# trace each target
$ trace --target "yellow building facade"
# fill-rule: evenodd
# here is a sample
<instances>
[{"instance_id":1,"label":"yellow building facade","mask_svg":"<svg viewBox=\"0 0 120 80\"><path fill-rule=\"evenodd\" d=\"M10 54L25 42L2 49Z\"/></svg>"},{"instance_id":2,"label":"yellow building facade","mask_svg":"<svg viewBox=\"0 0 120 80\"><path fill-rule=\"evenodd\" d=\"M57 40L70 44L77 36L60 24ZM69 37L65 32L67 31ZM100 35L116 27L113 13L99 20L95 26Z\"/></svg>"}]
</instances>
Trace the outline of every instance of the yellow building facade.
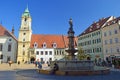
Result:
<instances>
[{"instance_id":1,"label":"yellow building facade","mask_svg":"<svg viewBox=\"0 0 120 80\"><path fill-rule=\"evenodd\" d=\"M28 50L30 46L32 31L31 26L31 22L32 20L28 9L27 7L22 15L21 19L21 23L19 31L18 42L18 51L17 62L24 63L28 62L29 60L29 51Z\"/></svg>"}]
</instances>

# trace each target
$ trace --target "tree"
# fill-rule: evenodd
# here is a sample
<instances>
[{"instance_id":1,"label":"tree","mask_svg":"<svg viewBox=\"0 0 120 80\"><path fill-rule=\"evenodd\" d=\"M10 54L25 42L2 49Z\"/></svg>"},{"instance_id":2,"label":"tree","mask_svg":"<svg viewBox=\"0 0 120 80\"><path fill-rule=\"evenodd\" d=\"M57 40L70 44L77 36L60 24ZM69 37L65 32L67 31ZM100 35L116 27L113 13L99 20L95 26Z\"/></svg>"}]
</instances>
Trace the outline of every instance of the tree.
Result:
<instances>
[{"instance_id":1,"label":"tree","mask_svg":"<svg viewBox=\"0 0 120 80\"><path fill-rule=\"evenodd\" d=\"M87 57L90 57L90 55L84 53L84 50L80 47L78 47L78 51L77 58L80 60L87 60Z\"/></svg>"}]
</instances>

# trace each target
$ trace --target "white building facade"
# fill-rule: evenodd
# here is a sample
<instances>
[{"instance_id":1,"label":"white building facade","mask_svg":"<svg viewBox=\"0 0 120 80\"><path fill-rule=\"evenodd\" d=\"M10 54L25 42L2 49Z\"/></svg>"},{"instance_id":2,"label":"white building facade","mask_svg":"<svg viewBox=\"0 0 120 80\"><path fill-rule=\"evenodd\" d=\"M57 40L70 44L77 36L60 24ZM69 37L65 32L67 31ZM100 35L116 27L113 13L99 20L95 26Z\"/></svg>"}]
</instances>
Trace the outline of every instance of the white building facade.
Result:
<instances>
[{"instance_id":1,"label":"white building facade","mask_svg":"<svg viewBox=\"0 0 120 80\"><path fill-rule=\"evenodd\" d=\"M0 31L1 29L0 34L0 62L7 62L11 60L12 62L16 62L17 58L17 40L13 34L7 30L1 25L0 26Z\"/></svg>"}]
</instances>

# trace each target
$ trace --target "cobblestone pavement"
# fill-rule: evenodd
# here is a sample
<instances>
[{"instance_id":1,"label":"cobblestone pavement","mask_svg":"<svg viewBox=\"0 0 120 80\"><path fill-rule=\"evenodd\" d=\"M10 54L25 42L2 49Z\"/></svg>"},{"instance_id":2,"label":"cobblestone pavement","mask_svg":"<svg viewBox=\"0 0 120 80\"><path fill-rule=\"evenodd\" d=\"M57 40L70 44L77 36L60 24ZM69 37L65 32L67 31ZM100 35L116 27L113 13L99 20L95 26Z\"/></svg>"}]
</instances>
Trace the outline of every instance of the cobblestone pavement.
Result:
<instances>
[{"instance_id":1,"label":"cobblestone pavement","mask_svg":"<svg viewBox=\"0 0 120 80\"><path fill-rule=\"evenodd\" d=\"M101 75L87 76L64 76L50 75L46 75L37 73L36 69L27 69L29 70L25 70L11 71L0 71L0 80L120 80L120 70L118 71L119 70L115 71L117 70L112 70L110 74L105 75Z\"/></svg>"},{"instance_id":2,"label":"cobblestone pavement","mask_svg":"<svg viewBox=\"0 0 120 80\"><path fill-rule=\"evenodd\" d=\"M10 71L22 69L37 69L37 66L36 68L34 64L19 64L21 65L15 64L15 63L10 66L9 65L8 63L2 63L4 64L0 64L0 71Z\"/></svg>"},{"instance_id":3,"label":"cobblestone pavement","mask_svg":"<svg viewBox=\"0 0 120 80\"><path fill-rule=\"evenodd\" d=\"M31 64L30 64L28 69L28 65L21 65L22 67L23 68L19 67L15 67L11 69L11 68L6 70L4 72L3 68L0 72L0 80L120 80L120 70L118 69L111 69L111 70L110 74L105 75L101 75L87 76L64 76L50 75L39 74L36 70L35 66ZM0 64L0 69L3 65L1 66ZM6 65L7 66L9 67L10 66ZM15 65L17 66L16 63Z\"/></svg>"}]
</instances>

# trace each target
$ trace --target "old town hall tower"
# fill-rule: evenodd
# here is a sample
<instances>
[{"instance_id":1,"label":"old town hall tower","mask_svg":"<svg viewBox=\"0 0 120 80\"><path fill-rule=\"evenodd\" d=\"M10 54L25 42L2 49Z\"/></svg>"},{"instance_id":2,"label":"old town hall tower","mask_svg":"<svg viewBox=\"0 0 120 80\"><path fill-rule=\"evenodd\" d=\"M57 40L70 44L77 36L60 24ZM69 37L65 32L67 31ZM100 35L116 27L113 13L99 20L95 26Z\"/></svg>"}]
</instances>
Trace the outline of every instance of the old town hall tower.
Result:
<instances>
[{"instance_id":1,"label":"old town hall tower","mask_svg":"<svg viewBox=\"0 0 120 80\"><path fill-rule=\"evenodd\" d=\"M19 60L20 63L24 63L28 61L29 61L29 57L28 59L29 55L28 50L30 46L32 31L31 26L31 22L32 20L29 12L28 7L27 7L22 15L21 20L21 25L19 30L18 43L18 50L17 63Z\"/></svg>"}]
</instances>

